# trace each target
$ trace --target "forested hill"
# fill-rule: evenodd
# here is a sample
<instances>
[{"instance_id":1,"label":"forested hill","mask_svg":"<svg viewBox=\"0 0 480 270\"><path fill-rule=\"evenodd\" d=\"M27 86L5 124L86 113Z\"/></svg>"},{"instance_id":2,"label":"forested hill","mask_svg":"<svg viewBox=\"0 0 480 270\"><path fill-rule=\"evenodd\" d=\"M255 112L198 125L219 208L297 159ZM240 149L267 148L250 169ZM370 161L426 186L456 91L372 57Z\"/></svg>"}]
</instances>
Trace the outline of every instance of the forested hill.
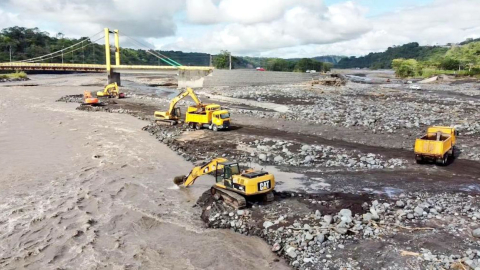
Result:
<instances>
[{"instance_id":1,"label":"forested hill","mask_svg":"<svg viewBox=\"0 0 480 270\"><path fill-rule=\"evenodd\" d=\"M12 61L19 61L41 56L66 48L83 40L84 38L75 39L66 38L61 32L52 37L48 32L44 32L36 28L13 27L4 29L0 33L0 62L10 62L10 49L12 54ZM66 63L77 63L100 64L105 63L105 50L104 45L89 42L85 42L72 53L67 53L63 55L63 61ZM164 64L159 59L143 50L138 50L126 48L121 48L121 58L122 64L155 65ZM178 51L156 51L184 65L208 66L210 61L210 55L203 53L186 53ZM50 63L48 62L62 63L62 54L58 54L51 58L46 58L43 62Z\"/></svg>"},{"instance_id":2,"label":"forested hill","mask_svg":"<svg viewBox=\"0 0 480 270\"><path fill-rule=\"evenodd\" d=\"M417 42L413 42L401 46L389 47L385 52L371 53L365 56L344 58L335 65L336 68L361 68L384 69L388 69L392 68L391 64L393 59L401 58L410 59L414 59L422 61L430 59L440 55L444 55L448 51L449 47L433 46L420 46Z\"/></svg>"}]
</instances>

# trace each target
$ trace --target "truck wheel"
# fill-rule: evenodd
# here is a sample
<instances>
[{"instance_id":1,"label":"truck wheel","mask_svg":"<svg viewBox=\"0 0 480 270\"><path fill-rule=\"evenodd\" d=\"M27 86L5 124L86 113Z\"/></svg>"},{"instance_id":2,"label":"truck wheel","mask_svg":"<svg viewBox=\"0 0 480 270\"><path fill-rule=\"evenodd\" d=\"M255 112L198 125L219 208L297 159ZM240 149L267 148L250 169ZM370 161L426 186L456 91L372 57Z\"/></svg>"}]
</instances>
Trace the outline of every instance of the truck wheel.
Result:
<instances>
[{"instance_id":1,"label":"truck wheel","mask_svg":"<svg viewBox=\"0 0 480 270\"><path fill-rule=\"evenodd\" d=\"M438 158L436 162L437 162L438 165L445 166L447 164L448 160L448 156L449 156L447 152L442 158Z\"/></svg>"},{"instance_id":2,"label":"truck wheel","mask_svg":"<svg viewBox=\"0 0 480 270\"><path fill-rule=\"evenodd\" d=\"M196 123L195 126L196 129L199 130L203 127L202 126L200 123Z\"/></svg>"},{"instance_id":3,"label":"truck wheel","mask_svg":"<svg viewBox=\"0 0 480 270\"><path fill-rule=\"evenodd\" d=\"M213 125L212 130L216 132L218 131L218 126L214 124Z\"/></svg>"},{"instance_id":4,"label":"truck wheel","mask_svg":"<svg viewBox=\"0 0 480 270\"><path fill-rule=\"evenodd\" d=\"M190 122L189 124L188 122L188 126L190 129L194 129L195 127L194 123Z\"/></svg>"},{"instance_id":5,"label":"truck wheel","mask_svg":"<svg viewBox=\"0 0 480 270\"><path fill-rule=\"evenodd\" d=\"M416 159L416 163L419 164L423 164L423 160L424 161L422 156L418 155L414 158Z\"/></svg>"}]
</instances>

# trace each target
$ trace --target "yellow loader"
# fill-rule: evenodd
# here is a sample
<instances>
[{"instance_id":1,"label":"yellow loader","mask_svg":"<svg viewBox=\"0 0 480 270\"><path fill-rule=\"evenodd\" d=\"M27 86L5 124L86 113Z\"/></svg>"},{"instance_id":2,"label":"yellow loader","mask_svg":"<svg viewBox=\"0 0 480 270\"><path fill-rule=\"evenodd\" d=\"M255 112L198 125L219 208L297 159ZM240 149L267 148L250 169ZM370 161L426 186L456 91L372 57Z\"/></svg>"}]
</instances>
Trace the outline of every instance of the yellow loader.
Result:
<instances>
[{"instance_id":1,"label":"yellow loader","mask_svg":"<svg viewBox=\"0 0 480 270\"><path fill-rule=\"evenodd\" d=\"M242 172L237 162L230 162L224 158L216 158L211 160L193 168L189 174L175 177L174 183L180 186L187 187L193 185L196 179L201 176L207 174L211 174L215 177L216 182L211 189L211 193L220 195L225 202L238 209L246 206L246 201L245 197L259 195L263 196L264 200L268 202L273 201L274 197L273 192L275 185L275 180L273 175L265 171L255 171L252 169L248 169Z\"/></svg>"}]
</instances>

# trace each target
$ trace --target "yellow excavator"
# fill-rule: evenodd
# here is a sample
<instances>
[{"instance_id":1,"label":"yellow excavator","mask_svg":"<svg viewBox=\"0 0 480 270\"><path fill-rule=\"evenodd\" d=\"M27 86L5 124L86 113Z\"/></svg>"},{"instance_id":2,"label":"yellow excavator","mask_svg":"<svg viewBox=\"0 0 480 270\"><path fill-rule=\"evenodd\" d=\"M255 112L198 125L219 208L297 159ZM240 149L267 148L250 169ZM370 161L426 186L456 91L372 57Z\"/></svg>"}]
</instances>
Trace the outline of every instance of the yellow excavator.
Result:
<instances>
[{"instance_id":1,"label":"yellow excavator","mask_svg":"<svg viewBox=\"0 0 480 270\"><path fill-rule=\"evenodd\" d=\"M252 169L241 171L238 162L230 162L224 158L215 158L198 166L194 167L188 175L178 176L174 178L174 183L180 186L187 187L193 185L196 179L201 176L207 174L211 174L216 178L216 183L212 186L211 191L212 195L217 194L221 196L224 201L238 209L246 206L246 197L257 195L262 195L265 201L269 202L274 200L273 190L275 186L275 180L273 175L265 171L256 171Z\"/></svg>"},{"instance_id":2,"label":"yellow excavator","mask_svg":"<svg viewBox=\"0 0 480 270\"><path fill-rule=\"evenodd\" d=\"M181 116L181 112L180 108L175 107L178 102L184 98L188 96L190 96L199 108L200 108L204 105L202 103L191 88L186 88L186 90L177 95L170 103L168 111L164 112L159 111L155 111L154 114L155 120L160 121L168 122L172 125L173 125L177 124Z\"/></svg>"},{"instance_id":3,"label":"yellow excavator","mask_svg":"<svg viewBox=\"0 0 480 270\"><path fill-rule=\"evenodd\" d=\"M104 89L103 91L98 91L97 93L97 97L101 97L118 98L123 98L125 97L124 93L120 93L119 90L118 84L116 82L114 83L108 84Z\"/></svg>"}]
</instances>

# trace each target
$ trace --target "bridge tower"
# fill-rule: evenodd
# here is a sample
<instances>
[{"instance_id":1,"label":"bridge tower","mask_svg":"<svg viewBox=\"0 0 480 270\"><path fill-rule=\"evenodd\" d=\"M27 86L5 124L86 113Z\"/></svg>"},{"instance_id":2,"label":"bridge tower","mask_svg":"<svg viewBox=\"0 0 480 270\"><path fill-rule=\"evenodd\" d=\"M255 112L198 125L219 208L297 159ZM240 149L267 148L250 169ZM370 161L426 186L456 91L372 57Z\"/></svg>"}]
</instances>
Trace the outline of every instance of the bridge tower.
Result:
<instances>
[{"instance_id":1,"label":"bridge tower","mask_svg":"<svg viewBox=\"0 0 480 270\"><path fill-rule=\"evenodd\" d=\"M110 34L113 33L114 34L115 50L115 66L120 66L120 54L119 35L119 31L115 29L112 33L109 29L110 28L105 28L105 44L106 64L107 78L108 84L116 82L120 87L121 84L120 73L114 72L112 70L111 59L110 38Z\"/></svg>"}]
</instances>

